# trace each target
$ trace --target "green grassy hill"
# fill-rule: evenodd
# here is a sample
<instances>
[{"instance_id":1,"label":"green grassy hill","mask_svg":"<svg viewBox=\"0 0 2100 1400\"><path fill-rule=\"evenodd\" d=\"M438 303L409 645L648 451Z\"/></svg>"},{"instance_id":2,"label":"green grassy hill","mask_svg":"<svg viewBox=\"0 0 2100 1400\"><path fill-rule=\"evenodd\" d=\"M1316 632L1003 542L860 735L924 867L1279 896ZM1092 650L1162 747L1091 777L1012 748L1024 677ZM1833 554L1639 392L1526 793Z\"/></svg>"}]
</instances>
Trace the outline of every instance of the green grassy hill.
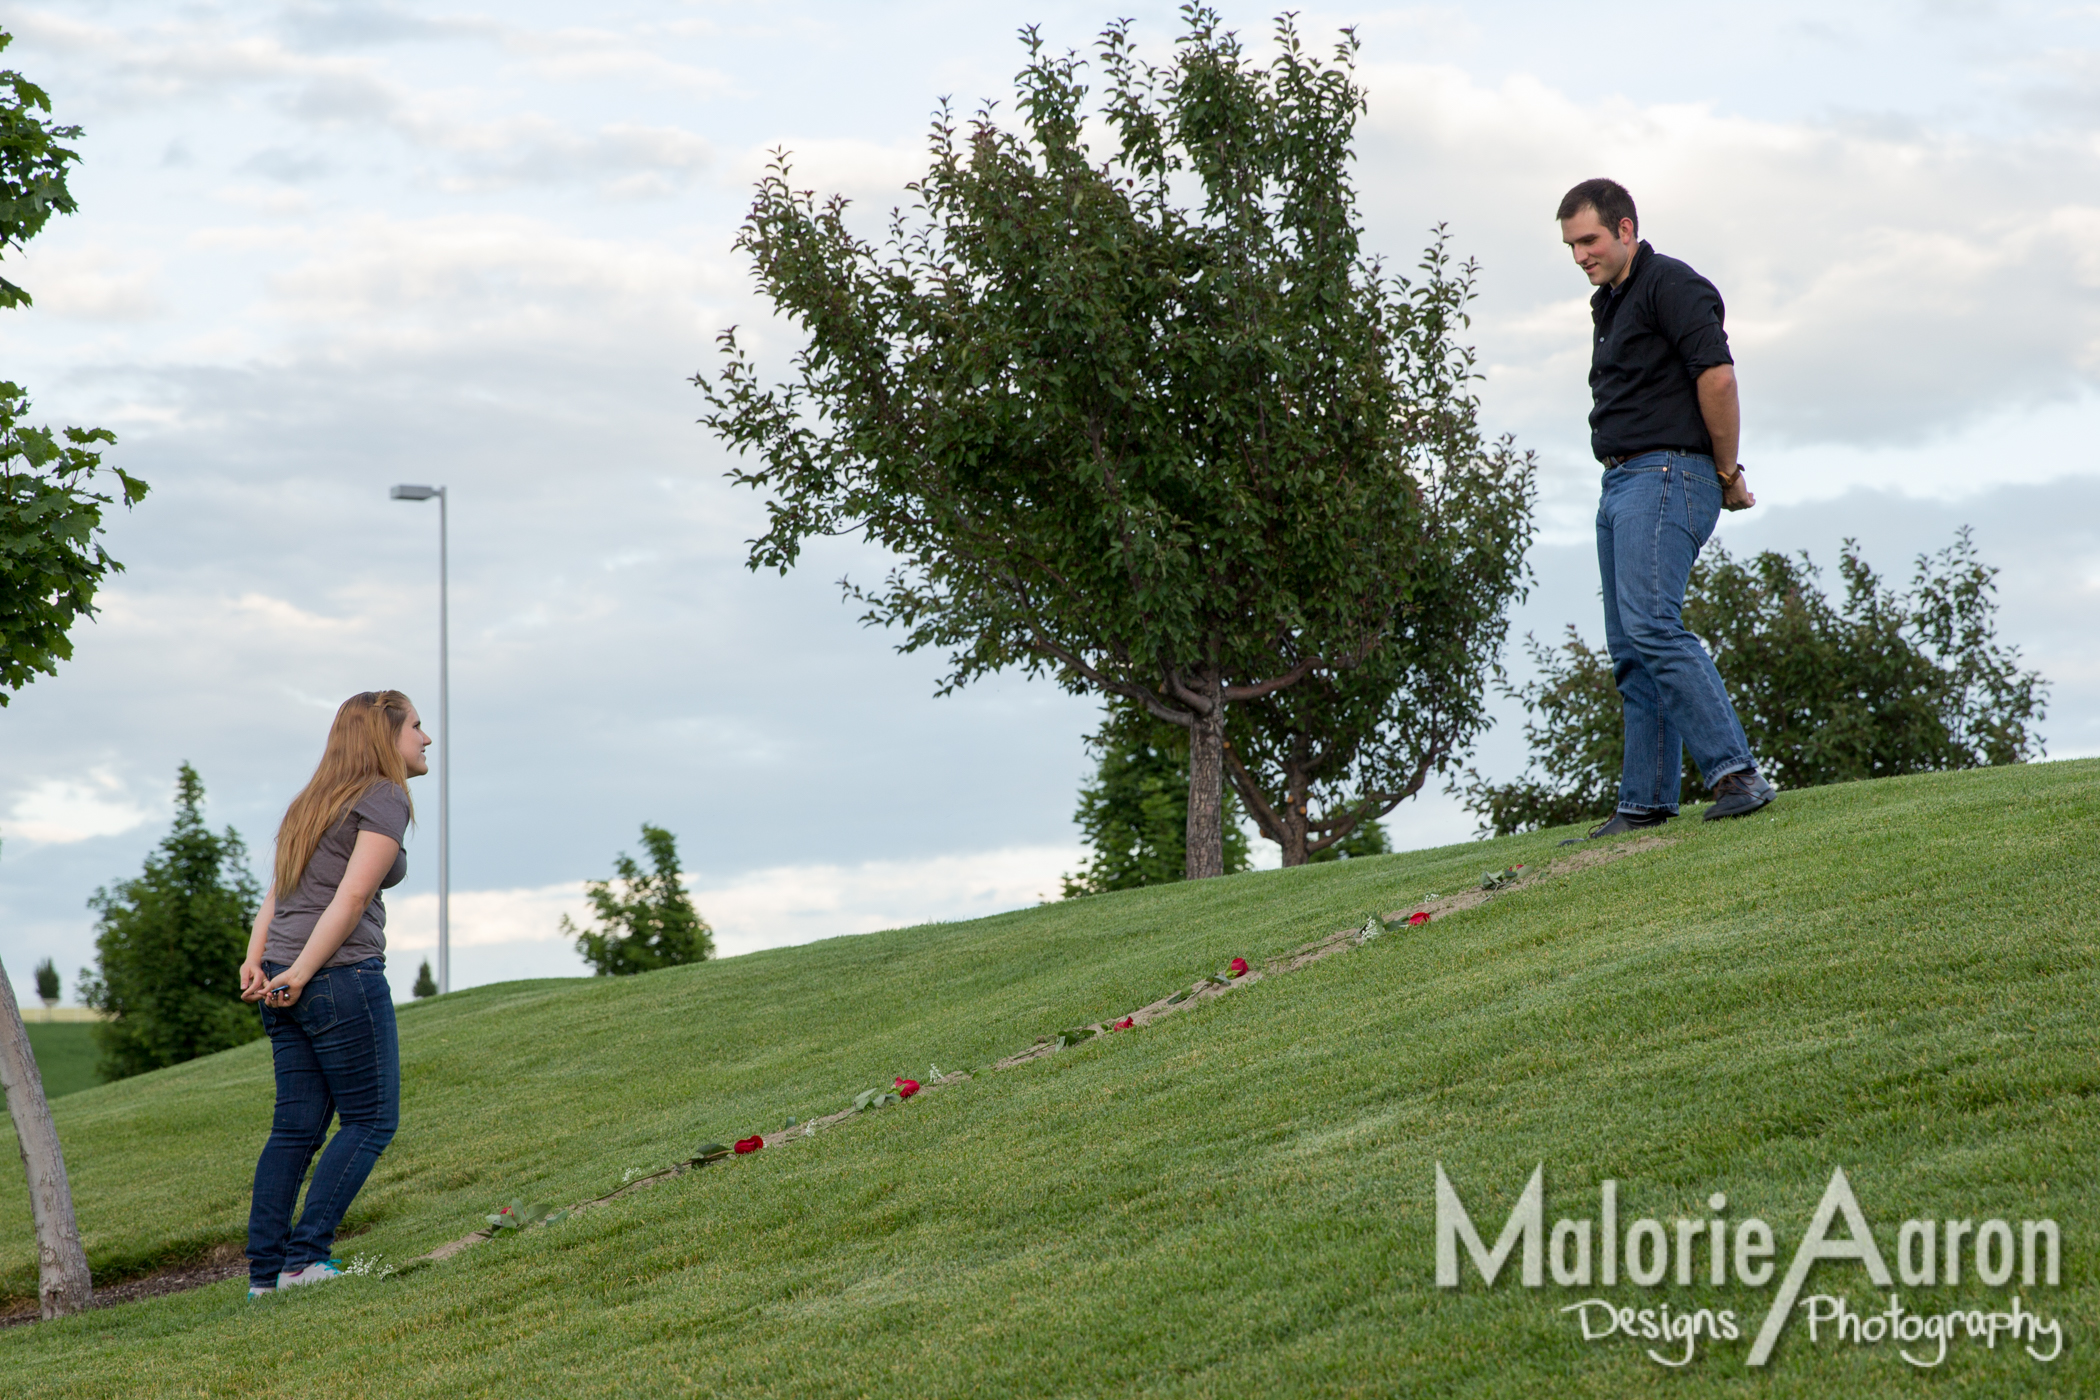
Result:
<instances>
[{"instance_id":1,"label":"green grassy hill","mask_svg":"<svg viewBox=\"0 0 2100 1400\"><path fill-rule=\"evenodd\" d=\"M983 1070L1043 1034L1137 1008L1240 955L1259 961L1519 861L1537 871L1560 856L1551 834L1107 896L975 921L852 938L619 981L544 981L483 988L403 1009L405 1125L360 1201L341 1251L401 1263L469 1230L509 1198L578 1201L721 1141L845 1107L855 1092L941 1064L977 1077L397 1278L355 1278L251 1306L234 1283L0 1334L8 1394L445 1395L1640 1395L2100 1394L2094 1164L2100 1157L2094 891L2100 887L2100 763L2078 761L1814 790L1740 823L1672 823L1667 846L1547 877L1141 1029L1091 1040L1016 1070ZM2042 1364L2009 1342L1956 1341L1937 1370L1915 1371L1889 1346L1813 1345L1797 1319L1762 1373L1743 1364L1772 1286L1524 1287L1434 1284L1434 1172L1443 1163L1490 1243L1535 1165L1546 1163L1546 1218L1595 1215L1599 1181L1618 1180L1621 1218L1707 1219L1710 1192L1774 1225L1782 1271L1834 1167L1844 1167L1890 1259L1905 1217L2054 1218L2064 1241L2062 1285L2017 1290L2067 1329L2064 1355ZM55 1107L98 1280L242 1238L249 1176L270 1115L269 1061L261 1044L63 1098ZM1622 1337L1586 1343L1564 1306L1596 1295L1630 1306L1735 1309L1745 1334L1670 1372ZM33 1291L34 1259L20 1173L0 1170L0 1287ZM1969 1270L1960 1286L1900 1289L1911 1309L2004 1308L2015 1289L1980 1287ZM1821 1264L1809 1284L1871 1312L1887 1305L1856 1265Z\"/></svg>"},{"instance_id":2,"label":"green grassy hill","mask_svg":"<svg viewBox=\"0 0 2100 1400\"><path fill-rule=\"evenodd\" d=\"M26 1027L39 1067L40 1075L47 1097L54 1098L96 1086L102 1082L97 1067L99 1050L94 1040L94 1025L84 1022L36 1022Z\"/></svg>"}]
</instances>

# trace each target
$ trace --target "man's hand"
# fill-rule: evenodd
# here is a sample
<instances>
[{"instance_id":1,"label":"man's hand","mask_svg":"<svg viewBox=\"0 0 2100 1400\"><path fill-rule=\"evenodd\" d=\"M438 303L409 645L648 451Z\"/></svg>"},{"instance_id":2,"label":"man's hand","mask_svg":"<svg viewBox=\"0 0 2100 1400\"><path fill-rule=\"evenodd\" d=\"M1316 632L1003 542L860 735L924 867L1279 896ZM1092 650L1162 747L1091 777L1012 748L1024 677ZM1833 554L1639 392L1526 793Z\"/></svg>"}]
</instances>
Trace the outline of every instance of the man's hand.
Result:
<instances>
[{"instance_id":1,"label":"man's hand","mask_svg":"<svg viewBox=\"0 0 2100 1400\"><path fill-rule=\"evenodd\" d=\"M1722 505L1725 510L1738 511L1754 507L1757 499L1747 486L1746 474L1739 465L1733 476L1722 480L1723 492Z\"/></svg>"},{"instance_id":2,"label":"man's hand","mask_svg":"<svg viewBox=\"0 0 2100 1400\"><path fill-rule=\"evenodd\" d=\"M1730 511L1746 509L1755 503L1741 477L1737 457L1740 447L1740 409L1733 365L1724 364L1708 367L1696 379L1696 390L1700 411L1712 443L1711 449L1718 479L1724 487L1723 506Z\"/></svg>"}]
</instances>

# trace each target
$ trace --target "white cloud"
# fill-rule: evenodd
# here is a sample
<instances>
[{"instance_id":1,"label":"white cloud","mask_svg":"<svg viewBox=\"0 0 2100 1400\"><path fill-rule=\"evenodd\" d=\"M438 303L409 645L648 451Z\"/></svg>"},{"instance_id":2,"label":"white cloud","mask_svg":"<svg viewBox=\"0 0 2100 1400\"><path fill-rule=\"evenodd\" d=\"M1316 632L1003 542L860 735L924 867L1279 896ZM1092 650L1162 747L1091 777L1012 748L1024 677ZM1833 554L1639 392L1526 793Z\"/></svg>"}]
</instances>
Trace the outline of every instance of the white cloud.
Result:
<instances>
[{"instance_id":1,"label":"white cloud","mask_svg":"<svg viewBox=\"0 0 2100 1400\"><path fill-rule=\"evenodd\" d=\"M712 160L709 142L681 128L620 121L585 130L538 112L494 113L487 91L418 85L395 76L401 68L378 57L306 51L264 34L239 31L219 16L124 27L89 23L64 15L25 10L11 20L20 35L59 53L94 62L99 71L98 97L121 107L235 103L250 92L266 94L277 112L315 133L386 131L452 162L437 178L452 191L501 189L520 184L585 182L626 199L659 195L681 187ZM380 23L366 32L393 38L497 37L524 60L539 93L548 81L564 85L619 82L667 86L686 94L723 92L728 81L718 73L674 61L626 36L586 30L499 29L472 21L445 25ZM335 167L327 155L272 145L251 153L244 164L273 180L314 182ZM280 124L262 129L281 138Z\"/></svg>"},{"instance_id":2,"label":"white cloud","mask_svg":"<svg viewBox=\"0 0 2100 1400\"><path fill-rule=\"evenodd\" d=\"M718 327L706 301L728 291L725 262L652 240L588 238L528 217L478 215L403 221L372 215L319 230L284 230L275 237L278 270L269 278L266 316L303 334L323 336L330 359L361 351L434 353L497 342L512 351L532 347L571 351L586 343L631 342L638 330L673 331L702 347ZM254 230L228 230L199 236L252 246L258 241Z\"/></svg>"},{"instance_id":3,"label":"white cloud","mask_svg":"<svg viewBox=\"0 0 2100 1400\"><path fill-rule=\"evenodd\" d=\"M165 260L157 253L99 243L33 248L20 255L21 269L9 275L31 292L36 310L51 315L103 321L136 322L162 316L168 308L158 286Z\"/></svg>"},{"instance_id":4,"label":"white cloud","mask_svg":"<svg viewBox=\"0 0 2100 1400\"><path fill-rule=\"evenodd\" d=\"M1087 854L1078 846L1036 845L978 853L841 865L782 866L753 871L721 885L694 889L695 902L718 928L724 952L742 952L841 934L972 918L1059 898L1061 875L1074 870Z\"/></svg>"},{"instance_id":5,"label":"white cloud","mask_svg":"<svg viewBox=\"0 0 2100 1400\"><path fill-rule=\"evenodd\" d=\"M793 188L814 190L820 200L833 193L842 194L859 206L860 223L867 223L869 215L884 216L892 206L908 205L911 198L904 186L925 176L929 160L923 136L884 144L862 138L781 135L745 151L724 176L725 183L740 191L748 191L767 173L782 150L789 161L789 182Z\"/></svg>"},{"instance_id":6,"label":"white cloud","mask_svg":"<svg viewBox=\"0 0 2100 1400\"><path fill-rule=\"evenodd\" d=\"M0 839L61 845L125 833L156 817L156 813L133 798L122 780L106 767L98 767L79 778L44 778L32 784L14 800L9 818L0 822Z\"/></svg>"},{"instance_id":7,"label":"white cloud","mask_svg":"<svg viewBox=\"0 0 2100 1400\"><path fill-rule=\"evenodd\" d=\"M636 34L574 27L538 31L520 27L505 33L504 48L527 58L532 71L563 82L578 83L610 81L666 87L697 96L721 96L733 91L736 86L728 76L713 68L678 62L655 46L636 42Z\"/></svg>"},{"instance_id":8,"label":"white cloud","mask_svg":"<svg viewBox=\"0 0 2100 1400\"><path fill-rule=\"evenodd\" d=\"M909 860L781 866L755 870L721 882L688 881L695 905L712 926L719 954L726 956L838 936L978 917L1059 898L1061 876L1075 869L1087 853L1075 846L1031 846ZM559 927L564 915L587 927L592 919L580 880L520 889L455 891L451 898L451 939L455 950L552 943L568 947ZM389 899L389 944L403 962L428 956L436 947L437 899L434 893Z\"/></svg>"},{"instance_id":9,"label":"white cloud","mask_svg":"<svg viewBox=\"0 0 2100 1400\"><path fill-rule=\"evenodd\" d=\"M597 183L601 191L624 198L658 197L684 187L713 161L713 147L706 139L682 128L619 123L583 133L539 117L523 116L460 131L446 130L442 143L460 157L460 169L443 181L447 191L503 189L515 185L572 181Z\"/></svg>"},{"instance_id":10,"label":"white cloud","mask_svg":"<svg viewBox=\"0 0 2100 1400\"><path fill-rule=\"evenodd\" d=\"M1634 97L1574 95L1521 75L1490 86L1451 66L1382 65L1366 70L1372 97L1364 144L1367 200L1389 233L1432 217L1451 219L1460 250L1482 255L1486 268L1479 337L1491 369L1490 407L1530 428L1570 439L1586 408L1580 282L1557 243L1550 213L1562 190L1584 176L1611 173L1641 202L1643 235L1708 274L1722 289L1757 432L1793 443L1914 444L2007 410L2072 400L2100 382L2100 287L2093 233L2100 225L2100 147L2083 135L2043 132L1986 139L1910 123L1889 130L1725 115L1708 106L1646 104Z\"/></svg>"}]
</instances>

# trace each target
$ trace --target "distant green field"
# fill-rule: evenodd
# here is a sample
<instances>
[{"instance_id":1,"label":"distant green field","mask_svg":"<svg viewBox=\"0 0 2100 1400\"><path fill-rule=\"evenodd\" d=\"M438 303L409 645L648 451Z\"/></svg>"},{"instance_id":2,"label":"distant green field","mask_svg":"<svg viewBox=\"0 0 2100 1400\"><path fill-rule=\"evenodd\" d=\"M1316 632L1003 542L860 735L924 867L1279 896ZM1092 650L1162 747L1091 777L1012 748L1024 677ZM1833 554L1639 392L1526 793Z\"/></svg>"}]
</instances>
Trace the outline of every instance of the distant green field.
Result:
<instances>
[{"instance_id":1,"label":"distant green field","mask_svg":"<svg viewBox=\"0 0 2100 1400\"><path fill-rule=\"evenodd\" d=\"M27 1028L47 1098L53 1098L94 1087L102 1082L95 1068L99 1052L94 1042L92 1024L81 1022L30 1023Z\"/></svg>"},{"instance_id":2,"label":"distant green field","mask_svg":"<svg viewBox=\"0 0 2100 1400\"><path fill-rule=\"evenodd\" d=\"M355 1278L251 1306L232 1283L0 1335L0 1376L11 1395L1441 1396L2000 1396L2100 1394L2099 1159L2100 762L2069 762L1809 790L1736 824L1673 823L1668 846L1546 879L1163 1021L915 1099L395 1279ZM1240 955L1256 961L1516 862L1535 868L1560 856L1550 834L1069 901L978 921L834 940L634 978L508 983L403 1008L404 1126L359 1203L341 1253L401 1262L468 1231L509 1198L573 1202L717 1142L846 1106L854 1093L939 1064L980 1069L1048 1033L1137 1007ZM1672 1222L1761 1217L1774 1227L1782 1272L1836 1166L1844 1168L1892 1266L1906 1217L2054 1219L2064 1242L2060 1286L1943 1284L1896 1289L1913 1312L2023 1305L2067 1326L2064 1354L2042 1363L2011 1342L1956 1341L1936 1370L1913 1370L1892 1347L1812 1342L1798 1316L1763 1372L1744 1361L1776 1286L1693 1281L1524 1289L1515 1256L1495 1286L1436 1287L1434 1173L1447 1169L1489 1244L1537 1165L1546 1167L1546 1218L1596 1216L1602 1180L1618 1181L1620 1219ZM103 1280L242 1238L251 1166L271 1113L267 1047L261 1044L64 1097L55 1106L92 1262ZM1623 1337L1587 1342L1566 1307L1592 1296L1631 1308L1734 1310L1744 1332L1671 1371ZM0 1171L0 1290L33 1291L34 1255L19 1173ZM1808 1284L1872 1313L1887 1301L1855 1264L1820 1263Z\"/></svg>"}]
</instances>

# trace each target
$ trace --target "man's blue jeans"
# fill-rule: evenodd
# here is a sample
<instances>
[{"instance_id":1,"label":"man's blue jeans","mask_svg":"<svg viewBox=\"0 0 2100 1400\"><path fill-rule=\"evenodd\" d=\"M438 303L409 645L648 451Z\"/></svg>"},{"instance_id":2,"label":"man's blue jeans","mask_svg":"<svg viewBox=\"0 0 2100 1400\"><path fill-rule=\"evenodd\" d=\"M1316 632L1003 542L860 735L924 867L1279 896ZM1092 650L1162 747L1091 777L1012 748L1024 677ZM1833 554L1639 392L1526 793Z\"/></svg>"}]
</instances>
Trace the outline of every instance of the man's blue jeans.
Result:
<instances>
[{"instance_id":1,"label":"man's blue jeans","mask_svg":"<svg viewBox=\"0 0 2100 1400\"><path fill-rule=\"evenodd\" d=\"M1681 622L1689 571L1719 518L1722 491L1710 456L1654 451L1605 471L1596 527L1608 650L1623 703L1625 747L1618 810L1635 815L1675 814L1679 806L1683 754L1687 748L1709 788L1728 774L1753 767L1746 738L1711 656Z\"/></svg>"},{"instance_id":2,"label":"man's blue jeans","mask_svg":"<svg viewBox=\"0 0 2100 1400\"><path fill-rule=\"evenodd\" d=\"M281 1271L293 1271L332 1256L338 1224L399 1125L400 1077L396 1020L382 957L374 957L356 964L324 969L309 982L289 1011L263 1007L262 1015L272 1043L277 1094L272 1130L255 1169L247 1252L253 1285L274 1286ZM296 1230L289 1227L301 1183L335 1116L341 1125L320 1155ZM264 963L266 974L275 977L285 965Z\"/></svg>"}]
</instances>

